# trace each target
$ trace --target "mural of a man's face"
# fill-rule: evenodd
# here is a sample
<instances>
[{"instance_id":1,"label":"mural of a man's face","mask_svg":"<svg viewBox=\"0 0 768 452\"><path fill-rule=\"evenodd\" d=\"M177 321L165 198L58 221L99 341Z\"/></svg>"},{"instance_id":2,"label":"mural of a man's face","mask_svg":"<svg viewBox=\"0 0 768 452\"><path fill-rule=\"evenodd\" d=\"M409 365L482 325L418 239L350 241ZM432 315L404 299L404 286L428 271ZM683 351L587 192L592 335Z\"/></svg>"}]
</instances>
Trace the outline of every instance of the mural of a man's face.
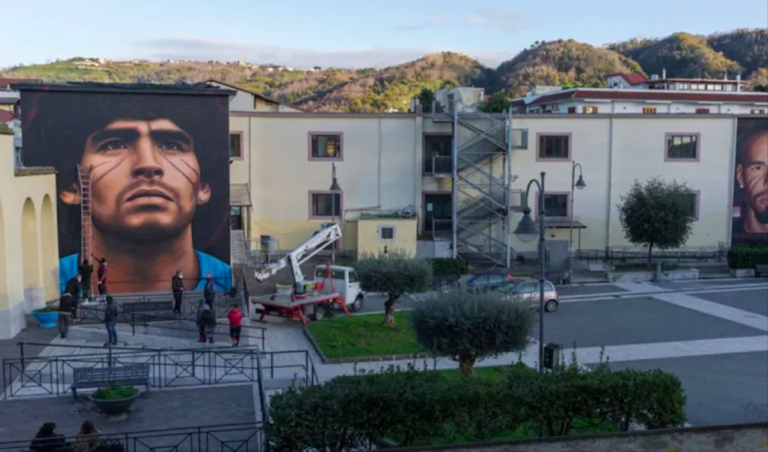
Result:
<instances>
[{"instance_id":1,"label":"mural of a man's face","mask_svg":"<svg viewBox=\"0 0 768 452\"><path fill-rule=\"evenodd\" d=\"M760 131L755 134L746 142L743 160L737 165L736 172L737 183L745 190L747 207L753 212L758 222L768 225L768 131Z\"/></svg>"},{"instance_id":2,"label":"mural of a man's face","mask_svg":"<svg viewBox=\"0 0 768 452\"><path fill-rule=\"evenodd\" d=\"M195 152L193 138L169 119L146 120L116 120L89 136L86 141L81 162L82 167L91 167L91 198L93 222L96 229L110 237L129 239L135 243L160 243L180 235L190 226L197 206L207 203L210 198L210 187L201 181L200 166ZM78 186L61 194L62 201L69 204L79 204L82 196Z\"/></svg>"}]
</instances>

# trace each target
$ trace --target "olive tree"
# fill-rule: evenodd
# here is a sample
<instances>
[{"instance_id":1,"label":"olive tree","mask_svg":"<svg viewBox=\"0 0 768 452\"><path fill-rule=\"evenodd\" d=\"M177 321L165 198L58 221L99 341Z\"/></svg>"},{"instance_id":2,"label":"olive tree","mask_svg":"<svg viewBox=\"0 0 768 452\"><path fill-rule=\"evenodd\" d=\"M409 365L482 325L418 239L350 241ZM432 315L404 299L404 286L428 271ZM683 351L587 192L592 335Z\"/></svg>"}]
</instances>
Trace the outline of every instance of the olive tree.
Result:
<instances>
[{"instance_id":1,"label":"olive tree","mask_svg":"<svg viewBox=\"0 0 768 452\"><path fill-rule=\"evenodd\" d=\"M378 292L386 294L384 325L388 327L396 327L394 316L394 304L403 294L423 292L430 286L432 279L432 267L429 261L412 257L401 251L396 251L377 255L369 254L363 254L354 265L359 278L362 290L370 292Z\"/></svg>"},{"instance_id":2,"label":"olive tree","mask_svg":"<svg viewBox=\"0 0 768 452\"><path fill-rule=\"evenodd\" d=\"M653 248L666 249L677 248L685 244L691 233L695 212L695 193L684 184L674 182L666 182L657 178L653 178L642 184L636 181L627 194L621 197L621 202L618 206L622 226L627 240L633 244L644 245L648 246L648 265L651 266L652 252Z\"/></svg>"},{"instance_id":3,"label":"olive tree","mask_svg":"<svg viewBox=\"0 0 768 452\"><path fill-rule=\"evenodd\" d=\"M472 375L477 360L506 353L524 350L528 345L534 317L533 312L517 300L511 300L500 297L498 293L463 293L455 291L441 294L419 303L411 312L411 318L417 341L423 347L437 356L447 357L459 362L460 371L464 375Z\"/></svg>"}]
</instances>

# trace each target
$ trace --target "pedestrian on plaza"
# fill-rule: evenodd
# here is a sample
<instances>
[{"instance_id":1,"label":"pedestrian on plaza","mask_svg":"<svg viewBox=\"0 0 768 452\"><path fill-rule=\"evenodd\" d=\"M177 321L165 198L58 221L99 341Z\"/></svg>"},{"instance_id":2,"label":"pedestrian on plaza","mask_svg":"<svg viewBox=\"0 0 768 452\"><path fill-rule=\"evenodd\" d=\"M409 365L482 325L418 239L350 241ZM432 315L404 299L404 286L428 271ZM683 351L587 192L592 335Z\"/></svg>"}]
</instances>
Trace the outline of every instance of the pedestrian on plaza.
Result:
<instances>
[{"instance_id":1,"label":"pedestrian on plaza","mask_svg":"<svg viewBox=\"0 0 768 452\"><path fill-rule=\"evenodd\" d=\"M102 298L108 295L107 284L108 264L106 258L102 257L99 261L99 264L97 272L98 280L98 287L100 298Z\"/></svg>"},{"instance_id":2,"label":"pedestrian on plaza","mask_svg":"<svg viewBox=\"0 0 768 452\"><path fill-rule=\"evenodd\" d=\"M215 283L211 273L206 273L206 283L204 287L204 295L205 301L209 307L213 308L213 305L215 297Z\"/></svg>"},{"instance_id":3,"label":"pedestrian on plaza","mask_svg":"<svg viewBox=\"0 0 768 452\"><path fill-rule=\"evenodd\" d=\"M86 257L82 262L82 263L79 267L79 272L82 277L82 294L84 300L92 301L93 296L92 291L92 279L94 267Z\"/></svg>"},{"instance_id":4,"label":"pedestrian on plaza","mask_svg":"<svg viewBox=\"0 0 768 452\"><path fill-rule=\"evenodd\" d=\"M183 280L183 276L182 271L178 270L175 275L172 279L172 291L174 299L174 308L173 312L178 315L181 315L181 311L183 295L185 291Z\"/></svg>"},{"instance_id":5,"label":"pedestrian on plaza","mask_svg":"<svg viewBox=\"0 0 768 452\"><path fill-rule=\"evenodd\" d=\"M74 299L70 293L66 292L60 297L58 309L58 317L57 322L61 338L66 340L72 321L72 312L74 308Z\"/></svg>"},{"instance_id":6,"label":"pedestrian on plaza","mask_svg":"<svg viewBox=\"0 0 768 452\"><path fill-rule=\"evenodd\" d=\"M207 338L207 343L214 343L214 334L216 327L216 317L212 308L206 303L201 303L199 317L199 322L202 333L200 339L200 343L205 343Z\"/></svg>"},{"instance_id":7,"label":"pedestrian on plaza","mask_svg":"<svg viewBox=\"0 0 768 452\"><path fill-rule=\"evenodd\" d=\"M101 444L100 433L93 423L92 421L86 420L81 425L80 430L73 445L74 452L95 452Z\"/></svg>"},{"instance_id":8,"label":"pedestrian on plaza","mask_svg":"<svg viewBox=\"0 0 768 452\"><path fill-rule=\"evenodd\" d=\"M33 452L67 452L72 450L71 446L66 441L62 435L56 433L55 431L57 427L55 423L51 422L45 422L40 428L30 445L30 450Z\"/></svg>"},{"instance_id":9,"label":"pedestrian on plaza","mask_svg":"<svg viewBox=\"0 0 768 452\"><path fill-rule=\"evenodd\" d=\"M118 310L112 296L106 295L106 301L107 305L105 310L104 321L108 336L108 341L104 345L108 347L117 345L117 338L116 325L118 317Z\"/></svg>"},{"instance_id":10,"label":"pedestrian on plaza","mask_svg":"<svg viewBox=\"0 0 768 452\"><path fill-rule=\"evenodd\" d=\"M203 313L207 310L211 309L203 299L199 300L197 316L197 324L199 332L199 341L197 342L203 343L207 342L206 341L205 326L203 322Z\"/></svg>"},{"instance_id":11,"label":"pedestrian on plaza","mask_svg":"<svg viewBox=\"0 0 768 452\"><path fill-rule=\"evenodd\" d=\"M77 320L77 309L80 295L81 295L82 286L81 282L83 277L78 273L66 283L65 292L70 294L73 298L73 302L71 311L72 317L73 322Z\"/></svg>"},{"instance_id":12,"label":"pedestrian on plaza","mask_svg":"<svg viewBox=\"0 0 768 452\"><path fill-rule=\"evenodd\" d=\"M239 346L240 339L242 327L242 321L243 315L239 308L238 304L234 303L228 315L230 331L230 336L232 343L232 345L236 347Z\"/></svg>"}]
</instances>

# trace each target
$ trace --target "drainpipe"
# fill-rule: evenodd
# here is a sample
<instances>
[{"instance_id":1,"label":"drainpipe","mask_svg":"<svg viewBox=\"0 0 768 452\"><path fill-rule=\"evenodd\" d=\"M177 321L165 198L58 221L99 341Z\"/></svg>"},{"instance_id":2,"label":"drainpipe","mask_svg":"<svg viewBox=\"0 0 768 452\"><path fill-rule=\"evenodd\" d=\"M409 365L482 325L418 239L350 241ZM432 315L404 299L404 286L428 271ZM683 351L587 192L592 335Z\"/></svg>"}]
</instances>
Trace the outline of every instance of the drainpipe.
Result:
<instances>
[{"instance_id":1,"label":"drainpipe","mask_svg":"<svg viewBox=\"0 0 768 452\"><path fill-rule=\"evenodd\" d=\"M607 188L606 227L607 225L606 234L606 240L605 245L607 250L610 245L611 221L612 191L612 176L613 140L613 136L614 114L611 114L609 121L609 140L608 147L609 145L608 162L608 184Z\"/></svg>"}]
</instances>

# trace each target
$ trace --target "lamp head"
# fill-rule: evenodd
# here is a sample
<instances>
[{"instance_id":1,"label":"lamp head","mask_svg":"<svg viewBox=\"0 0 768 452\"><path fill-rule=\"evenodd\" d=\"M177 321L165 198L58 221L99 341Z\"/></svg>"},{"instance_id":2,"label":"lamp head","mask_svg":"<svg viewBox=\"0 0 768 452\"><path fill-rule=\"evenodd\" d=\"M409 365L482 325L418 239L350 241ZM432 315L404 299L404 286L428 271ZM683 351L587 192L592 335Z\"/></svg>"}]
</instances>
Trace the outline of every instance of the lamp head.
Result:
<instances>
[{"instance_id":1,"label":"lamp head","mask_svg":"<svg viewBox=\"0 0 768 452\"><path fill-rule=\"evenodd\" d=\"M576 182L575 187L579 189L582 189L586 187L586 184L584 180L582 175L579 175L578 181Z\"/></svg>"},{"instance_id":2,"label":"lamp head","mask_svg":"<svg viewBox=\"0 0 768 452\"><path fill-rule=\"evenodd\" d=\"M534 235L539 233L538 228L535 223L531 217L531 210L529 207L525 207L523 211L523 216L515 229L514 234L519 235Z\"/></svg>"}]
</instances>

